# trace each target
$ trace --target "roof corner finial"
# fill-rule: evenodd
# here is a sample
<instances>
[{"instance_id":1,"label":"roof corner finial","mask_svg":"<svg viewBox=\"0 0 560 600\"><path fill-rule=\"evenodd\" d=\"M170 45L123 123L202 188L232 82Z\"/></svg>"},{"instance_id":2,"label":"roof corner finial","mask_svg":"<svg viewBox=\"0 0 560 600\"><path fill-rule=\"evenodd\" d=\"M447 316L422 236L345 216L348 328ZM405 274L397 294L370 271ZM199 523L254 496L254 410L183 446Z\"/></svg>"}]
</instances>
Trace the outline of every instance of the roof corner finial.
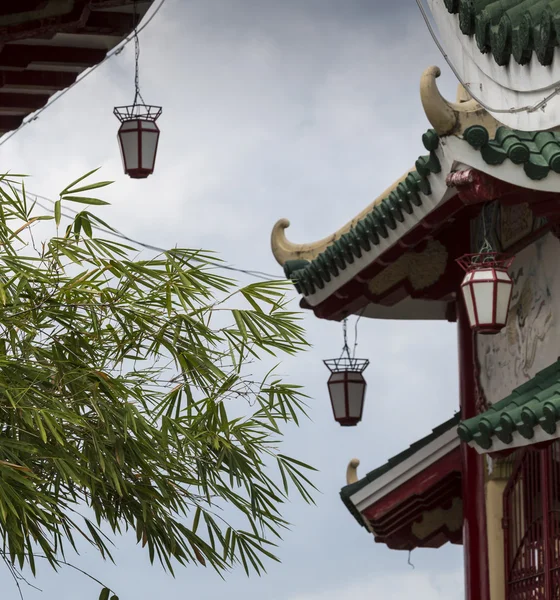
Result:
<instances>
[{"instance_id":1,"label":"roof corner finial","mask_svg":"<svg viewBox=\"0 0 560 600\"><path fill-rule=\"evenodd\" d=\"M438 66L432 66L425 70L421 78L420 87L420 92L422 104L426 115L432 126L439 135L447 135L452 133L455 129L458 123L458 115L451 105L440 93L435 80L442 74Z\"/></svg>"},{"instance_id":2,"label":"roof corner finial","mask_svg":"<svg viewBox=\"0 0 560 600\"><path fill-rule=\"evenodd\" d=\"M274 226L271 235L271 246L272 252L277 262L282 266L283 266L290 257L290 252L292 244L286 239L285 231L290 225L290 221L284 218L277 221Z\"/></svg>"},{"instance_id":3,"label":"roof corner finial","mask_svg":"<svg viewBox=\"0 0 560 600\"><path fill-rule=\"evenodd\" d=\"M349 462L346 473L346 477L347 485L349 485L357 482L358 478L357 469L360 464L359 459L354 458Z\"/></svg>"}]
</instances>

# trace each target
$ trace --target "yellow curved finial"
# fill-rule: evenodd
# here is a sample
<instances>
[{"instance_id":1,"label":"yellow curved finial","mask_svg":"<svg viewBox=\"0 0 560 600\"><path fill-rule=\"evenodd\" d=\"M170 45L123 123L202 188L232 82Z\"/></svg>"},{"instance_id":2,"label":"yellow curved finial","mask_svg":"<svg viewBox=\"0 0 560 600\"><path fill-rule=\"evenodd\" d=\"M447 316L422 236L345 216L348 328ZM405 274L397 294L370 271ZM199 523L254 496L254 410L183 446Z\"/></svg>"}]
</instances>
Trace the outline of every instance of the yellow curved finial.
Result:
<instances>
[{"instance_id":1,"label":"yellow curved finial","mask_svg":"<svg viewBox=\"0 0 560 600\"><path fill-rule=\"evenodd\" d=\"M359 459L353 458L349 463L347 468L346 475L346 480L348 485L355 483L358 481L357 469L360 464Z\"/></svg>"}]
</instances>

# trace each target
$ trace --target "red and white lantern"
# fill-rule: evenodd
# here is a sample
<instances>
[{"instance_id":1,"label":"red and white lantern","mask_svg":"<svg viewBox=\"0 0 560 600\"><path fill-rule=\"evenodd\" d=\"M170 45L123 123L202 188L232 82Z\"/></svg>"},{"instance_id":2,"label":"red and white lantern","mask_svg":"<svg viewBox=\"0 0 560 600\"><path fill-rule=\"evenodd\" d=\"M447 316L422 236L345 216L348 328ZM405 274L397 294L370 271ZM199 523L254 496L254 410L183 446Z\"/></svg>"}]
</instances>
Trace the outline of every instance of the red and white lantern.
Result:
<instances>
[{"instance_id":1,"label":"red and white lantern","mask_svg":"<svg viewBox=\"0 0 560 600\"><path fill-rule=\"evenodd\" d=\"M365 359L342 358L337 359L325 360L324 363L331 372L328 382L329 392L334 418L342 426L355 426L361 421L362 417L367 383L362 374L370 362Z\"/></svg>"},{"instance_id":2,"label":"red and white lantern","mask_svg":"<svg viewBox=\"0 0 560 600\"><path fill-rule=\"evenodd\" d=\"M508 272L514 257L502 255L494 252L475 254L467 254L456 260L466 272L461 287L471 328L475 331L482 334L495 334L502 330L507 322L513 286L513 282Z\"/></svg>"},{"instance_id":3,"label":"red and white lantern","mask_svg":"<svg viewBox=\"0 0 560 600\"><path fill-rule=\"evenodd\" d=\"M156 122L162 111L161 107L141 105L114 108L114 113L122 123L118 133L119 144L125 173L135 179L144 179L154 172L160 132Z\"/></svg>"}]
</instances>

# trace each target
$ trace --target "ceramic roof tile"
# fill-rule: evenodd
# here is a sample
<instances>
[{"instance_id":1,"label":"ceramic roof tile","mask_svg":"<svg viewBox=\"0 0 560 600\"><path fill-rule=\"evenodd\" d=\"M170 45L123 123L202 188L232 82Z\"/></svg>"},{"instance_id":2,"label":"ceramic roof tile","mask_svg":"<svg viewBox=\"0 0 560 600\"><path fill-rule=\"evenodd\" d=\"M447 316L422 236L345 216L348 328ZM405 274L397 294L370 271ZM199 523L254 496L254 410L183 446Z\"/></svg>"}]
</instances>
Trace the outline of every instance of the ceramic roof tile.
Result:
<instances>
[{"instance_id":1,"label":"ceramic roof tile","mask_svg":"<svg viewBox=\"0 0 560 600\"><path fill-rule=\"evenodd\" d=\"M422 137L424 147L430 152L416 161L416 170L411 172L388 196L375 205L369 213L313 260L293 260L285 262L284 269L286 277L292 280L298 292L304 295L311 295L335 278L366 251L379 244L381 240L388 237L390 230L397 230L406 215L411 215L423 203L419 192L425 195L431 195L430 176L441 172L441 165L435 152L439 144L439 137L434 130L429 130ZM517 165L522 166L528 178L534 180L544 179L552 171L560 174L560 133L547 131L539 132L527 132L514 130L506 127L499 127L492 140L487 129L480 125L473 125L464 131L463 138L470 146L479 151L482 158L488 165L499 165L508 160Z\"/></svg>"},{"instance_id":2,"label":"ceramic roof tile","mask_svg":"<svg viewBox=\"0 0 560 600\"><path fill-rule=\"evenodd\" d=\"M441 171L441 166L435 151L439 144L439 137L434 130L430 130L422 136L424 147L430 152L416 161L416 170L411 172L389 195L374 206L371 211L350 230L343 235L312 261L300 260L287 261L284 266L285 277L292 279L298 292L306 295L313 294L318 289L323 289L325 283L330 281L331 277L335 277L364 252L379 244L381 240L388 237L390 230L396 230L407 214L413 214L416 208L422 205L422 200L419 194L430 195L432 190L429 181L430 175Z\"/></svg>"},{"instance_id":3,"label":"ceramic roof tile","mask_svg":"<svg viewBox=\"0 0 560 600\"><path fill-rule=\"evenodd\" d=\"M555 48L560 42L560 0L443 0L448 12L456 15L463 35L474 36L479 50L483 53L491 53L496 63L501 66L507 65L512 57L519 64L523 65L529 62L534 52L542 65L551 65Z\"/></svg>"},{"instance_id":4,"label":"ceramic roof tile","mask_svg":"<svg viewBox=\"0 0 560 600\"><path fill-rule=\"evenodd\" d=\"M494 404L486 411L475 417L461 422L458 428L458 433L461 440L467 443L476 444L485 450L490 450L495 438L506 444L511 444L513 440L513 433L518 432L524 439L533 439L535 432L535 428L540 426L549 436L556 432L557 422L560 418L560 359L557 362L541 371L532 379L514 390L509 396Z\"/></svg>"}]
</instances>

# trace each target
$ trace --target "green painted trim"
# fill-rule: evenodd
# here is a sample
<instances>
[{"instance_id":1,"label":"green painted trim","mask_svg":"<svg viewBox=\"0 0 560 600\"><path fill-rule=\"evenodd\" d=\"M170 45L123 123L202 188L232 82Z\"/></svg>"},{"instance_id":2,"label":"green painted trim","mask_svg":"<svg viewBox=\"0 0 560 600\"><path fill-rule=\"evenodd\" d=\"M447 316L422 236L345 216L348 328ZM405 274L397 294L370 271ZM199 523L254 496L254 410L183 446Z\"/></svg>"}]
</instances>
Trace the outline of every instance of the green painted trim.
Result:
<instances>
[{"instance_id":1,"label":"green painted trim","mask_svg":"<svg viewBox=\"0 0 560 600\"><path fill-rule=\"evenodd\" d=\"M534 378L515 389L509 396L494 404L486 411L474 417L461 422L458 428L458 434L461 440L466 443L475 443L486 451L491 448L495 437L505 444L511 444L513 440L513 435L516 431L526 439L533 439L536 427L540 425L545 432L552 436L556 431L557 423L560 418L560 360L538 373Z\"/></svg>"},{"instance_id":2,"label":"green painted trim","mask_svg":"<svg viewBox=\"0 0 560 600\"><path fill-rule=\"evenodd\" d=\"M451 429L459 424L460 420L460 414L456 413L452 418L437 427L427 436L412 444L409 448L387 461L388 462L368 473L358 481L352 484L344 486L340 492L340 497L350 512L363 527L364 523L359 512L350 499L351 496L392 469L412 456L417 452L440 437Z\"/></svg>"},{"instance_id":3,"label":"green painted trim","mask_svg":"<svg viewBox=\"0 0 560 600\"><path fill-rule=\"evenodd\" d=\"M298 293L305 295L310 295L323 288L325 284L335 277L364 252L379 244L383 238L387 238L390 230L395 230L404 220L406 214L413 214L416 209L422 205L422 200L419 194L430 195L432 190L429 181L430 175L441 172L441 165L435 152L439 144L439 137L434 130L428 130L422 137L423 144L429 154L421 157L415 162L416 170L409 173L405 180L398 184L397 188L372 208L369 214L358 222L353 228L343 235L312 261L298 260L287 261L284 266L285 275L293 281Z\"/></svg>"},{"instance_id":4,"label":"green painted trim","mask_svg":"<svg viewBox=\"0 0 560 600\"><path fill-rule=\"evenodd\" d=\"M480 53L491 53L496 63L501 66L509 65L511 57L519 64L523 65L529 63L534 51L541 65L548 66L552 63L555 47L559 45L560 35L560 0L443 0L449 13L457 15L461 32L470 37L474 36Z\"/></svg>"}]
</instances>

